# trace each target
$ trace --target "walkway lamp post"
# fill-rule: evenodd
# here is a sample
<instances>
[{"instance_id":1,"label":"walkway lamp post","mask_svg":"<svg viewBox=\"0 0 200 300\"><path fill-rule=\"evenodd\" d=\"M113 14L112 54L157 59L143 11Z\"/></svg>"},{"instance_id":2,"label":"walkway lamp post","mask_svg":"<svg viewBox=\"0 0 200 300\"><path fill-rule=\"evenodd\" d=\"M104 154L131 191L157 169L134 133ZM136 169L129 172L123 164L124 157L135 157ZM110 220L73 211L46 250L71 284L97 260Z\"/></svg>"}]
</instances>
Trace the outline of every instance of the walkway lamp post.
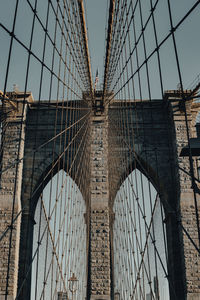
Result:
<instances>
[{"instance_id":1,"label":"walkway lamp post","mask_svg":"<svg viewBox=\"0 0 200 300\"><path fill-rule=\"evenodd\" d=\"M71 291L72 295L72 300L74 300L74 295L76 292L78 288L78 279L76 278L74 273L73 273L71 278L67 281L69 281L69 290Z\"/></svg>"},{"instance_id":2,"label":"walkway lamp post","mask_svg":"<svg viewBox=\"0 0 200 300\"><path fill-rule=\"evenodd\" d=\"M58 292L58 296L57 300L68 300L69 299L67 293L65 292Z\"/></svg>"}]
</instances>

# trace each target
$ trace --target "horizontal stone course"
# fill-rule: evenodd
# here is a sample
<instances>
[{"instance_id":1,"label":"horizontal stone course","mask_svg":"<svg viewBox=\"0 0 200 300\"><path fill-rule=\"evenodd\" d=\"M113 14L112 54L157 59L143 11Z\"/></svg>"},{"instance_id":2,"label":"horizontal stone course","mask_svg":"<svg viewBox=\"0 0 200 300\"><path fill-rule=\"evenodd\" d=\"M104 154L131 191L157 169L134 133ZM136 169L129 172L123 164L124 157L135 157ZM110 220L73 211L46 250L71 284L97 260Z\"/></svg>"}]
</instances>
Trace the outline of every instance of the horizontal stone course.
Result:
<instances>
[{"instance_id":1,"label":"horizontal stone course","mask_svg":"<svg viewBox=\"0 0 200 300\"><path fill-rule=\"evenodd\" d=\"M91 279L91 291L92 299L99 299L92 296L99 295L108 295L106 299L110 299L110 251L109 228L109 219L108 196L109 196L108 189L108 153L107 130L107 120L105 115L101 122L97 123L95 121L95 116L91 122L91 231L90 235L91 239Z\"/></svg>"}]
</instances>

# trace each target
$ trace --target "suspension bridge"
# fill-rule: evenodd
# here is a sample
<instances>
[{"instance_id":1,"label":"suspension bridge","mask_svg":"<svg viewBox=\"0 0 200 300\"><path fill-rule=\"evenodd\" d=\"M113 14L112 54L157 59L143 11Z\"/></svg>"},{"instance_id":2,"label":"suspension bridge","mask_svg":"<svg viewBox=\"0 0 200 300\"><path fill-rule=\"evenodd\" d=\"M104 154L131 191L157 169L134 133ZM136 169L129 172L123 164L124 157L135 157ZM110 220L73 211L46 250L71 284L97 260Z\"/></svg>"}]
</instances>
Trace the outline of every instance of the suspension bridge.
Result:
<instances>
[{"instance_id":1,"label":"suspension bridge","mask_svg":"<svg viewBox=\"0 0 200 300\"><path fill-rule=\"evenodd\" d=\"M200 1L145 0L107 0L107 16L104 60L102 64L102 79L93 79L92 65L93 61L90 52L87 24L87 0L17 0L1 4L0 29L1 50L0 65L0 120L1 124L0 173L0 300L70 300L187 300L200 300L200 137L199 64L200 42L196 37L199 24ZM20 90L16 85L12 91L11 84L20 81ZM101 87L96 83L102 80Z\"/></svg>"}]
</instances>

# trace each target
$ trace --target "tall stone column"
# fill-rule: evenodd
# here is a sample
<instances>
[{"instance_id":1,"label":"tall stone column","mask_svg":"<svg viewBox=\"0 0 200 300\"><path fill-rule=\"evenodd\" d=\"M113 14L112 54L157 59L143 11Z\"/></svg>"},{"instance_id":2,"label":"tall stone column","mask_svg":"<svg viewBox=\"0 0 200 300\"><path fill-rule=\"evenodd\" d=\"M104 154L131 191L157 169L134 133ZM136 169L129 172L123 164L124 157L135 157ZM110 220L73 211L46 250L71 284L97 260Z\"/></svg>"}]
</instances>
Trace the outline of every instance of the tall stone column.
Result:
<instances>
[{"instance_id":1,"label":"tall stone column","mask_svg":"<svg viewBox=\"0 0 200 300\"><path fill-rule=\"evenodd\" d=\"M90 298L92 300L100 300L105 299L110 300L111 296L110 263L110 251L109 220L109 201L108 178L108 122L106 110L101 116L93 116L91 122L91 199L90 240L90 289L91 293Z\"/></svg>"},{"instance_id":2,"label":"tall stone column","mask_svg":"<svg viewBox=\"0 0 200 300\"><path fill-rule=\"evenodd\" d=\"M20 215L21 207L21 197L22 175L24 148L25 126L24 122L25 120L25 115L22 111L26 111L26 103L24 107L23 100L24 96L28 98L32 95L26 95L20 95L19 95L18 101L13 102L13 106L8 100L5 100L6 104L1 109L1 115L4 115L5 119L3 124L4 128L2 137L3 149L1 153L1 166L0 189L0 234L6 233L0 242L1 246L0 259L0 300L4 300L7 295L7 300L14 300L16 296L17 292L18 268L20 233L20 225L21 219ZM11 224L12 218L15 219L12 228L12 233L11 230Z\"/></svg>"},{"instance_id":3,"label":"tall stone column","mask_svg":"<svg viewBox=\"0 0 200 300\"><path fill-rule=\"evenodd\" d=\"M180 215L182 224L186 232L183 229L183 243L182 247L184 259L184 264L186 284L186 300L195 300L200 299L200 272L199 274L200 266L200 256L186 233L187 232L195 244L199 247L197 224L197 219L195 206L197 206L199 216L200 214L200 184L196 181L191 180L192 171L188 155L190 153L181 154L183 148L188 146L188 141L185 114L184 110L186 110L189 135L190 138L197 138L195 124L197 113L200 108L200 104L195 103L191 100L186 102L185 109L180 100L175 101L175 96L169 94L171 100L173 120L175 132L176 154L175 152L174 157L178 157L178 161L177 180L179 181L180 209ZM197 172L195 163L193 163L194 176L197 178Z\"/></svg>"}]
</instances>

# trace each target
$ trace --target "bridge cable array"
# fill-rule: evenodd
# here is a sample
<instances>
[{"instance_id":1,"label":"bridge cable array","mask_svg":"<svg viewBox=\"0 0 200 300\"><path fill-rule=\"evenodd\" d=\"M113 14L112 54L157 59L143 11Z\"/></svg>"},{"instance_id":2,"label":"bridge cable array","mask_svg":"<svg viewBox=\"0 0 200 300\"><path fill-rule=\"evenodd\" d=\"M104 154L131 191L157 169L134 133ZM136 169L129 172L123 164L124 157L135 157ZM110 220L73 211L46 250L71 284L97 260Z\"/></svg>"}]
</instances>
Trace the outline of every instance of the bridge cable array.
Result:
<instances>
[{"instance_id":1,"label":"bridge cable array","mask_svg":"<svg viewBox=\"0 0 200 300\"><path fill-rule=\"evenodd\" d=\"M110 15L108 21L108 28L104 78L104 102L117 111L109 116L109 139L112 140L112 132L116 132L118 149L110 157L110 172L111 176L110 191L113 191L113 200L115 219L113 227L114 294L119 292L122 299L167 299L172 298L179 299L181 295L177 295L173 277L170 271L171 266L168 251L168 245L167 228L169 220L169 215L173 215L178 225L181 229L198 256L200 252L199 210L197 197L198 189L194 187L199 183L197 170L199 162L193 158L190 143L191 133L185 103L195 97L195 90L185 93L184 85L185 75L181 70L182 52L177 41L185 24L199 9L199 1L194 1L177 19L176 15L178 7L171 1L150 1L144 5L142 0L136 1L110 1ZM163 192L154 179L160 176L160 160L163 147L161 136L166 134L166 141L168 152L163 159L168 160L171 171L167 175L171 181L170 185L174 187L174 164L171 158L173 154L173 147L170 140L171 134L169 121L163 116L156 115L155 99L163 99L163 107L167 108L165 93L168 85L165 71L167 50L174 59L173 67L167 69L170 74L177 73L177 82L180 82L179 96L184 114L184 122L186 130L186 135L183 142L189 146L189 157L187 167L180 168L192 186L195 228L198 236L194 239L185 225L181 220L182 213L175 203L166 202L163 196ZM152 134L153 128L155 124L161 128L167 125L168 131L158 132L158 140L157 147L150 149L151 139L155 139ZM114 180L122 173L121 169L128 170L120 182L121 186ZM164 31L157 22L168 22L169 31ZM151 167L145 163L149 161L150 156L155 169L153 178ZM105 98L108 92L112 92L114 96ZM146 99L150 99L150 106L146 106ZM115 190L118 191L115 199ZM157 81L155 85L154 75ZM134 108L135 113L131 113Z\"/></svg>"},{"instance_id":2,"label":"bridge cable array","mask_svg":"<svg viewBox=\"0 0 200 300\"><path fill-rule=\"evenodd\" d=\"M28 249L29 245L29 236L33 234L33 240L32 259L28 260L29 253L25 252L21 266L21 275L19 272L17 299L27 298L27 282L32 281L31 299L57 299L59 291L69 295L68 286L68 280L74 271L80 282L77 296L86 293L87 277L86 258L86 238L87 234L84 216L86 209L86 205L78 187L86 185L88 179L82 168L89 169L89 153L87 153L87 146L88 122L90 114L90 103L82 104L82 93L87 90L92 91L90 65L86 46L87 42L85 32L82 1L73 1L69 3L65 1L48 1L44 3L36 0L33 2L28 0L23 4L16 0L12 28L0 22L1 29L10 39L9 52L6 67L6 72L2 99L3 113L1 118L2 124L1 157L5 155L6 149L4 145L12 141L12 137L7 133L12 130L12 125L7 121L12 109L9 108L8 99L18 104L17 95L21 95L19 91L7 92L12 72L12 60L16 61L18 53L15 48L19 47L23 60L27 62L20 67L25 74L23 92L21 97L22 107L22 113L19 117L19 141L16 146L18 150L15 160L1 166L1 178L11 171L18 175L20 164L31 157L30 170L30 188L28 196L21 209L16 212L17 202L17 176L14 177L13 203L11 212L10 225L6 227L1 235L1 243L5 245L8 239L8 254L4 262L7 266L5 290L5 300L10 295L12 272L12 246L15 235L16 224L28 213L29 217L26 229L24 227L24 247ZM30 94L29 90L34 90L34 95L39 100L28 108L37 114L31 143L33 146L22 158L20 153L23 127L27 105L27 98ZM41 112L44 108L47 113L46 118L50 120L52 109L54 113L52 135L48 137L44 143L40 144L41 126ZM52 150L46 155L51 162L46 173L42 175L36 190L34 180L39 167L37 163L40 152L48 152L48 148ZM26 26L30 26L30 35L27 40L20 36L17 25L24 10L27 14ZM36 207L32 204L34 196L39 198ZM30 228L32 222L36 223L32 232ZM50 183L44 192L47 178ZM30 86L31 82L35 82L34 88ZM37 48L39 43L41 47L39 52ZM81 161L76 162L77 155ZM43 122L43 126L48 125ZM72 147L74 152L72 157ZM58 175L54 177L56 171Z\"/></svg>"},{"instance_id":3,"label":"bridge cable array","mask_svg":"<svg viewBox=\"0 0 200 300\"><path fill-rule=\"evenodd\" d=\"M0 242L5 251L2 261L4 267L3 292L7 300L13 289L13 259L17 228L22 220L23 240L20 248L18 283L15 299L58 299L59 295L66 298L71 297L67 282L74 272L79 283L76 293L77 300L88 297L88 279L89 229L86 225L89 221L90 195L89 191L90 177L90 154L88 142L94 94L83 3L82 1L30 0L22 1L16 0L14 5L5 4L0 22L0 38L4 40L2 59L3 92L0 94L1 106L1 137L0 160L1 195L13 200L2 215L2 220L9 218L0 234ZM192 18L195 23L200 1L194 1L178 14L179 9L173 1L150 0L145 2L141 0L110 0L106 44L103 87L103 105L114 112L108 115L109 130L109 142L113 146L109 161L110 216L113 220L110 234L112 258L111 288L113 297L119 293L122 299L179 299L171 270L169 248L168 224L173 220L183 232L184 237L198 256L200 252L200 234L198 200L199 168L199 159L192 156L190 121L187 112L187 102L196 97L196 90L185 91L186 72L184 68L185 58L181 41L182 33L187 32L187 24ZM165 114L157 115L159 98L162 102L163 111L169 109L164 93L169 87L168 81L180 83L178 92L184 117L184 125L189 152L186 165L178 169L184 174L192 189L194 212L193 219L197 234L194 238L181 218L182 211L175 203L167 201L157 181L161 172L160 162L163 146L167 149L165 156L169 166L169 185L175 188L174 180L175 176L171 138L171 124ZM22 206L19 205L19 192L18 181L23 163L27 174L24 180ZM18 75L23 93L16 89L12 92L8 92L13 78ZM149 148L153 138L151 134L153 129L159 127L156 147ZM24 132L28 135L26 150L23 154ZM173 58L168 67L168 55ZM9 161L9 154L14 153L13 159ZM147 162L151 159L154 171ZM3 16L10 15L9 23ZM161 139L161 135L165 136L163 145ZM167 24L165 29L159 24ZM36 102L29 91L33 92ZM28 112L30 121L26 119Z\"/></svg>"}]
</instances>

